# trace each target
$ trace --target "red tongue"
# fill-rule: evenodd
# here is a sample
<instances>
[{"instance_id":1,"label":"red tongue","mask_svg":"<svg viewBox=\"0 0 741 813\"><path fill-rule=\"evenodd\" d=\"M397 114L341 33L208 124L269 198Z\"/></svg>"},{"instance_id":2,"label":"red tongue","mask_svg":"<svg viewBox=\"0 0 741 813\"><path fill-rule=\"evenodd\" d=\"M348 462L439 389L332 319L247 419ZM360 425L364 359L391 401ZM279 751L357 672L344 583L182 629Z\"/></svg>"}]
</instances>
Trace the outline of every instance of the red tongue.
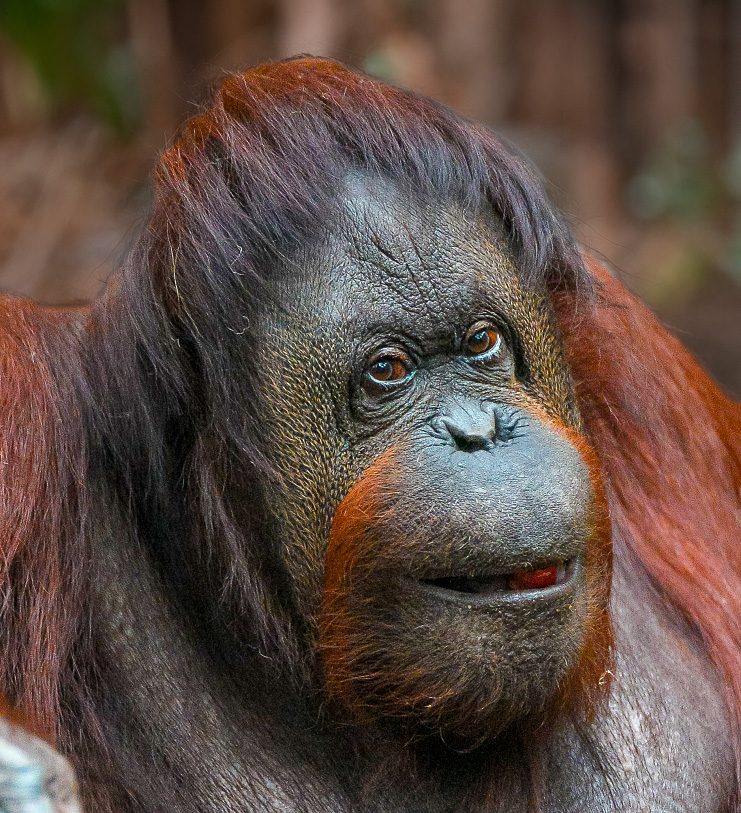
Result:
<instances>
[{"instance_id":1,"label":"red tongue","mask_svg":"<svg viewBox=\"0 0 741 813\"><path fill-rule=\"evenodd\" d=\"M526 571L513 574L510 579L509 584L510 589L515 590L540 589L552 586L556 583L557 577L557 565L552 567L531 571Z\"/></svg>"}]
</instances>

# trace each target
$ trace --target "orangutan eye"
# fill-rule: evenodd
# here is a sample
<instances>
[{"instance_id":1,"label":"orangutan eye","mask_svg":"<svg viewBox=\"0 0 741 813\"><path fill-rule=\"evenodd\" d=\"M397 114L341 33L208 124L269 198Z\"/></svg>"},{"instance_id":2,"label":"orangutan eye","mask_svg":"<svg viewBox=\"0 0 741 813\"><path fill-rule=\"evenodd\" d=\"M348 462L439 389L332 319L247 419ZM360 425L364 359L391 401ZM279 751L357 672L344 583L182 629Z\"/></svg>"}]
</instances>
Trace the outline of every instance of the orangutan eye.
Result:
<instances>
[{"instance_id":1,"label":"orangutan eye","mask_svg":"<svg viewBox=\"0 0 741 813\"><path fill-rule=\"evenodd\" d=\"M386 352L373 358L365 372L365 390L372 395L377 395L384 391L387 387L404 382L413 375L412 362L406 355L399 353L390 353Z\"/></svg>"},{"instance_id":2,"label":"orangutan eye","mask_svg":"<svg viewBox=\"0 0 741 813\"><path fill-rule=\"evenodd\" d=\"M499 332L491 325L485 322L477 322L468 331L463 342L463 351L466 356L472 359L485 360L496 357L502 346L502 338Z\"/></svg>"}]
</instances>

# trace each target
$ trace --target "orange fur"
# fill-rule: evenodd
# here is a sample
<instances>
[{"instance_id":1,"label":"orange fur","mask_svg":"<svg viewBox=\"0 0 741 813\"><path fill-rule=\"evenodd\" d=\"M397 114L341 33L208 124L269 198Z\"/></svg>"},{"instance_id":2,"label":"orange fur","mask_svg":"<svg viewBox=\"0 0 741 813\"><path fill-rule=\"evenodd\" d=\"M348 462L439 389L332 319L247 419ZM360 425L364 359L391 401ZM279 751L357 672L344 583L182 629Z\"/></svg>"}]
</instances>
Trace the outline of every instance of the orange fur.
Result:
<instances>
[{"instance_id":1,"label":"orange fur","mask_svg":"<svg viewBox=\"0 0 741 813\"><path fill-rule=\"evenodd\" d=\"M601 286L595 303L575 307L568 294L556 299L568 358L576 383L578 400L588 436L600 460L613 524L663 593L699 630L709 655L724 676L735 735L737 766L741 765L741 407L725 397L676 339L660 326L654 316L593 259L587 258L588 267Z\"/></svg>"},{"instance_id":2,"label":"orange fur","mask_svg":"<svg viewBox=\"0 0 741 813\"><path fill-rule=\"evenodd\" d=\"M0 538L2 542L0 582L4 587L0 607L0 683L8 701L33 732L51 741L55 740L61 676L74 637L79 608L80 568L66 553L73 548L80 535L77 512L82 496L84 433L77 415L70 416L64 408L75 377L76 361L66 366L76 337L71 325L76 312L61 309L44 311L27 302L0 297Z\"/></svg>"}]
</instances>

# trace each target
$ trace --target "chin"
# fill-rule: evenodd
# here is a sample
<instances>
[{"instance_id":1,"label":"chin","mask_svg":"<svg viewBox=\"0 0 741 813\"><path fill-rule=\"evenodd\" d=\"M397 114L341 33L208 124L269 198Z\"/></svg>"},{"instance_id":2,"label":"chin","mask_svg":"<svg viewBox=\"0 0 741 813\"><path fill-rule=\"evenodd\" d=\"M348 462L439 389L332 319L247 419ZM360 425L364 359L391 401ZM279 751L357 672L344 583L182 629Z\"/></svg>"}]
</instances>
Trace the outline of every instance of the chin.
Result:
<instances>
[{"instance_id":1,"label":"chin","mask_svg":"<svg viewBox=\"0 0 741 813\"><path fill-rule=\"evenodd\" d=\"M460 745L490 740L514 724L538 726L549 713L578 663L585 641L590 600L583 562L573 561L560 582L545 587L497 589L501 579L479 578L475 587L495 583L497 588L473 589L471 584L451 586L441 579L420 580L376 572L361 580L354 579L352 591L330 595L325 603L322 643L328 689L362 722L394 720L408 730L410 723L420 735L438 734Z\"/></svg>"}]
</instances>

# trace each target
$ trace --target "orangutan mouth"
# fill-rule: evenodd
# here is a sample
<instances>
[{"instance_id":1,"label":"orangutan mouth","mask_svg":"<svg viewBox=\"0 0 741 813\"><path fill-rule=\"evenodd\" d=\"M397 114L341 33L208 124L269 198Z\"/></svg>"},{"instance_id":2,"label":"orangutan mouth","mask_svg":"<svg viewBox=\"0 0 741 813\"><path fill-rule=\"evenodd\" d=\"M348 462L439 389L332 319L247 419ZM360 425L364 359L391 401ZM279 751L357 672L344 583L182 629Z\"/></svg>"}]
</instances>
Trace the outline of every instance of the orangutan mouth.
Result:
<instances>
[{"instance_id":1,"label":"orangutan mouth","mask_svg":"<svg viewBox=\"0 0 741 813\"><path fill-rule=\"evenodd\" d=\"M505 592L541 590L565 583L569 577L571 571L570 562L565 562L549 566L544 568L478 576L453 576L431 579L421 579L421 583L447 591L465 594L484 596Z\"/></svg>"}]
</instances>

